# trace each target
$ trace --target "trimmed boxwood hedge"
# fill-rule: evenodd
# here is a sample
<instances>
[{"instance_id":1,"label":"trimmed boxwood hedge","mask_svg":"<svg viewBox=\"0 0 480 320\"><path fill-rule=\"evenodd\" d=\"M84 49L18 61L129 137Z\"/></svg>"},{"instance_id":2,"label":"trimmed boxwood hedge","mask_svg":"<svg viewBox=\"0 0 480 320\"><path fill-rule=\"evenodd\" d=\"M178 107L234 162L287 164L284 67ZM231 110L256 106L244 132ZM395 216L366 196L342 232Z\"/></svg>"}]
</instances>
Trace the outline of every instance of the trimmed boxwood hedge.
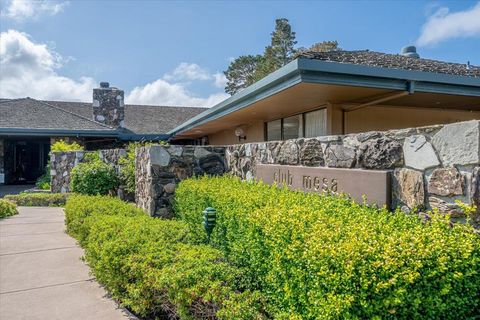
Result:
<instances>
[{"instance_id":1,"label":"trimmed boxwood hedge","mask_svg":"<svg viewBox=\"0 0 480 320\"><path fill-rule=\"evenodd\" d=\"M18 211L16 207L15 203L12 202L6 199L0 199L0 219L18 214Z\"/></svg>"},{"instance_id":2,"label":"trimmed boxwood hedge","mask_svg":"<svg viewBox=\"0 0 480 320\"><path fill-rule=\"evenodd\" d=\"M19 206L30 206L53 207L62 207L65 205L67 198L71 195L68 193L23 193L16 195L6 195L4 198L13 202Z\"/></svg>"},{"instance_id":3,"label":"trimmed boxwood hedge","mask_svg":"<svg viewBox=\"0 0 480 320\"><path fill-rule=\"evenodd\" d=\"M226 261L221 251L204 244L192 244L187 226L184 222L151 218L131 204L106 196L72 195L65 206L67 232L78 240L85 250L85 258L97 280L104 285L113 297L137 314L148 318L163 319L215 319L216 315L222 319L265 319L257 305L257 294L246 291L240 293L237 286L242 273ZM232 304L242 310L228 309Z\"/></svg>"},{"instance_id":4,"label":"trimmed boxwood hedge","mask_svg":"<svg viewBox=\"0 0 480 320\"><path fill-rule=\"evenodd\" d=\"M429 222L422 222L418 217L357 204L345 197L322 196L291 191L253 182L245 182L233 177L202 177L182 181L176 190L176 210L178 217L187 224L193 241L206 242L206 237L201 225L202 211L207 205L217 209L217 224L211 238L211 244L223 252L227 260L242 271L242 284L244 288L263 293L261 298L266 299L268 317L279 319L463 319L480 314L480 241L471 226L461 224L451 225L447 217L432 212ZM237 309L236 304L230 300L230 309Z\"/></svg>"}]
</instances>

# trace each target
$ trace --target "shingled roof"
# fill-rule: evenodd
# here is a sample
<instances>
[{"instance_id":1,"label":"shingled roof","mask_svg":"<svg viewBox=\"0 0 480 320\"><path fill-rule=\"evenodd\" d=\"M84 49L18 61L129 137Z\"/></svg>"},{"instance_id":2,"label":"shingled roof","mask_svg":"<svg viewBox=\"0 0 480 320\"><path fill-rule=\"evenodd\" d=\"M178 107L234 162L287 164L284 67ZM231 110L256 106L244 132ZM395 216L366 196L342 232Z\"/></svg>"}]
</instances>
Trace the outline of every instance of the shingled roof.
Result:
<instances>
[{"instance_id":1,"label":"shingled roof","mask_svg":"<svg viewBox=\"0 0 480 320\"><path fill-rule=\"evenodd\" d=\"M308 51L299 53L296 57L300 57L319 60L351 64L397 69L447 74L472 77L476 78L480 77L480 67L471 65L447 62L429 59L408 57L400 54L390 54L366 50L352 51L348 51L338 50L340 51L318 52L312 52Z\"/></svg>"},{"instance_id":2,"label":"shingled roof","mask_svg":"<svg viewBox=\"0 0 480 320\"><path fill-rule=\"evenodd\" d=\"M46 101L27 98L20 99L0 99L0 128L52 129L75 130L97 130L114 131L114 129L106 125L96 122L92 120L92 103L59 101ZM205 108L138 105L125 105L125 126L124 131L134 134L142 135L151 134L164 134L178 125L200 113L206 110Z\"/></svg>"},{"instance_id":3,"label":"shingled roof","mask_svg":"<svg viewBox=\"0 0 480 320\"><path fill-rule=\"evenodd\" d=\"M154 106L152 105L133 105L125 104L125 128L136 134L155 134L166 133L178 125L200 113L208 109L207 108L191 107ZM75 102L53 101L45 101L48 103L82 116L88 118L92 118L92 103Z\"/></svg>"},{"instance_id":4,"label":"shingled roof","mask_svg":"<svg viewBox=\"0 0 480 320\"><path fill-rule=\"evenodd\" d=\"M57 106L41 101L29 98L24 98L20 99L2 99L0 102L0 128L17 128L40 129L75 130L90 130L113 131L113 128L94 121L88 118L57 107Z\"/></svg>"}]
</instances>

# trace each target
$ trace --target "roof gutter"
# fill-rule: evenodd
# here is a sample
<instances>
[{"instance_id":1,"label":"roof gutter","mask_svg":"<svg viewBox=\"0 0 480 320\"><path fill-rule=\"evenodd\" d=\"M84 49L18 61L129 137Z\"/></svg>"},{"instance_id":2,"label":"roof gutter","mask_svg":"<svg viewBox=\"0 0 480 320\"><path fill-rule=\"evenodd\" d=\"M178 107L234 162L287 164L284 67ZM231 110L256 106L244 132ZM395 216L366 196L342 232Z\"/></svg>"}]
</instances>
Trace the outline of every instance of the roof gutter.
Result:
<instances>
[{"instance_id":1,"label":"roof gutter","mask_svg":"<svg viewBox=\"0 0 480 320\"><path fill-rule=\"evenodd\" d=\"M118 130L79 130L57 129L34 129L22 128L0 128L0 136L27 136L50 137L66 137L70 136L79 137L108 137L115 138L126 141L138 141L147 140L151 141L158 140L168 140L171 136L167 134L145 134L127 133L123 133Z\"/></svg>"},{"instance_id":2,"label":"roof gutter","mask_svg":"<svg viewBox=\"0 0 480 320\"><path fill-rule=\"evenodd\" d=\"M106 137L116 137L120 134L115 130L80 130L58 129L39 129L33 128L29 129L25 128L0 128L0 135L29 136L76 136L99 137L97 136Z\"/></svg>"},{"instance_id":3,"label":"roof gutter","mask_svg":"<svg viewBox=\"0 0 480 320\"><path fill-rule=\"evenodd\" d=\"M119 137L120 140L129 141L167 141L170 137L170 135L166 134L120 134Z\"/></svg>"}]
</instances>

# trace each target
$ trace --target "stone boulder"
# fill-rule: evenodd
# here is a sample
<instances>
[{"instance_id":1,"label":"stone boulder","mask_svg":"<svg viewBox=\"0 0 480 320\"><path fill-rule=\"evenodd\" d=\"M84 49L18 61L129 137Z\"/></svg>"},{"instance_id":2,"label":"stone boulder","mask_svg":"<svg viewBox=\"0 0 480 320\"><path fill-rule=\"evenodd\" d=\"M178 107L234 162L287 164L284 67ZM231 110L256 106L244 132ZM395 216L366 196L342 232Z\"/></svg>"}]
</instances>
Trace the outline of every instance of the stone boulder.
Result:
<instances>
[{"instance_id":1,"label":"stone boulder","mask_svg":"<svg viewBox=\"0 0 480 320\"><path fill-rule=\"evenodd\" d=\"M205 173L209 175L218 175L222 174L226 171L225 169L225 165L223 159L217 154L211 153L207 155L206 155L199 159L198 160L198 164L199 168L204 172L201 173Z\"/></svg>"},{"instance_id":2,"label":"stone boulder","mask_svg":"<svg viewBox=\"0 0 480 320\"><path fill-rule=\"evenodd\" d=\"M324 157L322 149L321 142L316 139L305 139L302 144L299 153L300 164L306 166L324 166Z\"/></svg>"},{"instance_id":3,"label":"stone boulder","mask_svg":"<svg viewBox=\"0 0 480 320\"><path fill-rule=\"evenodd\" d=\"M423 174L418 171L406 168L400 168L394 170L393 185L394 207L399 206L405 205L410 209L421 209L424 207L425 195L425 191L423 178Z\"/></svg>"},{"instance_id":4,"label":"stone boulder","mask_svg":"<svg viewBox=\"0 0 480 320\"><path fill-rule=\"evenodd\" d=\"M435 167L441 165L434 150L431 144L429 143L424 135L415 135L406 138L403 145L403 149L404 155L405 165L412 168L422 170Z\"/></svg>"},{"instance_id":5,"label":"stone boulder","mask_svg":"<svg viewBox=\"0 0 480 320\"><path fill-rule=\"evenodd\" d=\"M298 164L299 160L299 150L298 146L294 140L287 140L281 145L277 158L277 163L287 165L293 165Z\"/></svg>"},{"instance_id":6,"label":"stone boulder","mask_svg":"<svg viewBox=\"0 0 480 320\"><path fill-rule=\"evenodd\" d=\"M360 145L359 161L359 165L364 168L371 169L389 169L403 165L403 158L402 145L398 141L384 137L379 138L371 139L364 142Z\"/></svg>"},{"instance_id":7,"label":"stone boulder","mask_svg":"<svg viewBox=\"0 0 480 320\"><path fill-rule=\"evenodd\" d=\"M156 165L165 167L169 165L171 156L163 146L154 145L149 148L150 161L152 165Z\"/></svg>"},{"instance_id":8,"label":"stone boulder","mask_svg":"<svg viewBox=\"0 0 480 320\"><path fill-rule=\"evenodd\" d=\"M465 122L449 124L446 125L435 134L432 139L432 144L438 153L443 166L466 165L476 165L480 164L480 120L474 120Z\"/></svg>"},{"instance_id":9,"label":"stone boulder","mask_svg":"<svg viewBox=\"0 0 480 320\"><path fill-rule=\"evenodd\" d=\"M355 166L356 160L356 154L355 149L342 145L335 144L331 144L326 148L325 155L325 162L328 167L339 168L351 168Z\"/></svg>"},{"instance_id":10,"label":"stone boulder","mask_svg":"<svg viewBox=\"0 0 480 320\"><path fill-rule=\"evenodd\" d=\"M450 197L460 195L464 195L465 183L465 178L454 166L449 168L439 168L434 170L429 180L428 187L428 192L433 195L446 196Z\"/></svg>"},{"instance_id":11,"label":"stone boulder","mask_svg":"<svg viewBox=\"0 0 480 320\"><path fill-rule=\"evenodd\" d=\"M453 202L448 202L438 197L432 196L430 196L428 200L429 201L429 205L431 209L435 209L444 214L450 214L453 218L462 217L465 215L461 208L455 203Z\"/></svg>"}]
</instances>

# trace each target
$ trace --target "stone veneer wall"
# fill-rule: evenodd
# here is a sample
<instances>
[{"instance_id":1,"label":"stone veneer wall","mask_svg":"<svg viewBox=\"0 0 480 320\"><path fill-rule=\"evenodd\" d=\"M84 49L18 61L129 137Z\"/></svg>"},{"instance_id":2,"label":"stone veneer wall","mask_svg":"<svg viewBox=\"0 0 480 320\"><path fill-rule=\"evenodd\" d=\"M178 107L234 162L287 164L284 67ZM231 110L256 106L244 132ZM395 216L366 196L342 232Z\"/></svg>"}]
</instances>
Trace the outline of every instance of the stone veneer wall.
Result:
<instances>
[{"instance_id":1,"label":"stone veneer wall","mask_svg":"<svg viewBox=\"0 0 480 320\"><path fill-rule=\"evenodd\" d=\"M314 167L352 168L392 170L392 207L401 207L403 211L409 212L413 209L429 209L436 208L453 216L462 216L459 207L455 204L455 200L476 204L478 209L475 219L480 223L480 120L444 125L379 132L371 132L339 136L330 136L281 141L235 145L227 147L226 154L227 167L230 172L244 179L254 179L257 163L270 164L298 165Z\"/></svg>"},{"instance_id":2,"label":"stone veneer wall","mask_svg":"<svg viewBox=\"0 0 480 320\"><path fill-rule=\"evenodd\" d=\"M168 147L157 145L138 148L136 151L136 204L151 216L168 217L172 217L172 202L175 189L178 182L187 178L197 175L205 175L203 174L216 175L222 174L226 171L225 160L225 147L217 147L178 146L174 145Z\"/></svg>"},{"instance_id":3,"label":"stone veneer wall","mask_svg":"<svg viewBox=\"0 0 480 320\"><path fill-rule=\"evenodd\" d=\"M64 193L70 191L70 178L72 169L77 165L82 162L86 153L98 152L101 159L105 162L113 165L118 173L121 168L119 162L121 158L126 157L127 154L125 149L107 149L109 150L89 151L56 152L52 152L50 158L51 169L50 173L51 177L51 191ZM124 198L123 193L119 197Z\"/></svg>"}]
</instances>

